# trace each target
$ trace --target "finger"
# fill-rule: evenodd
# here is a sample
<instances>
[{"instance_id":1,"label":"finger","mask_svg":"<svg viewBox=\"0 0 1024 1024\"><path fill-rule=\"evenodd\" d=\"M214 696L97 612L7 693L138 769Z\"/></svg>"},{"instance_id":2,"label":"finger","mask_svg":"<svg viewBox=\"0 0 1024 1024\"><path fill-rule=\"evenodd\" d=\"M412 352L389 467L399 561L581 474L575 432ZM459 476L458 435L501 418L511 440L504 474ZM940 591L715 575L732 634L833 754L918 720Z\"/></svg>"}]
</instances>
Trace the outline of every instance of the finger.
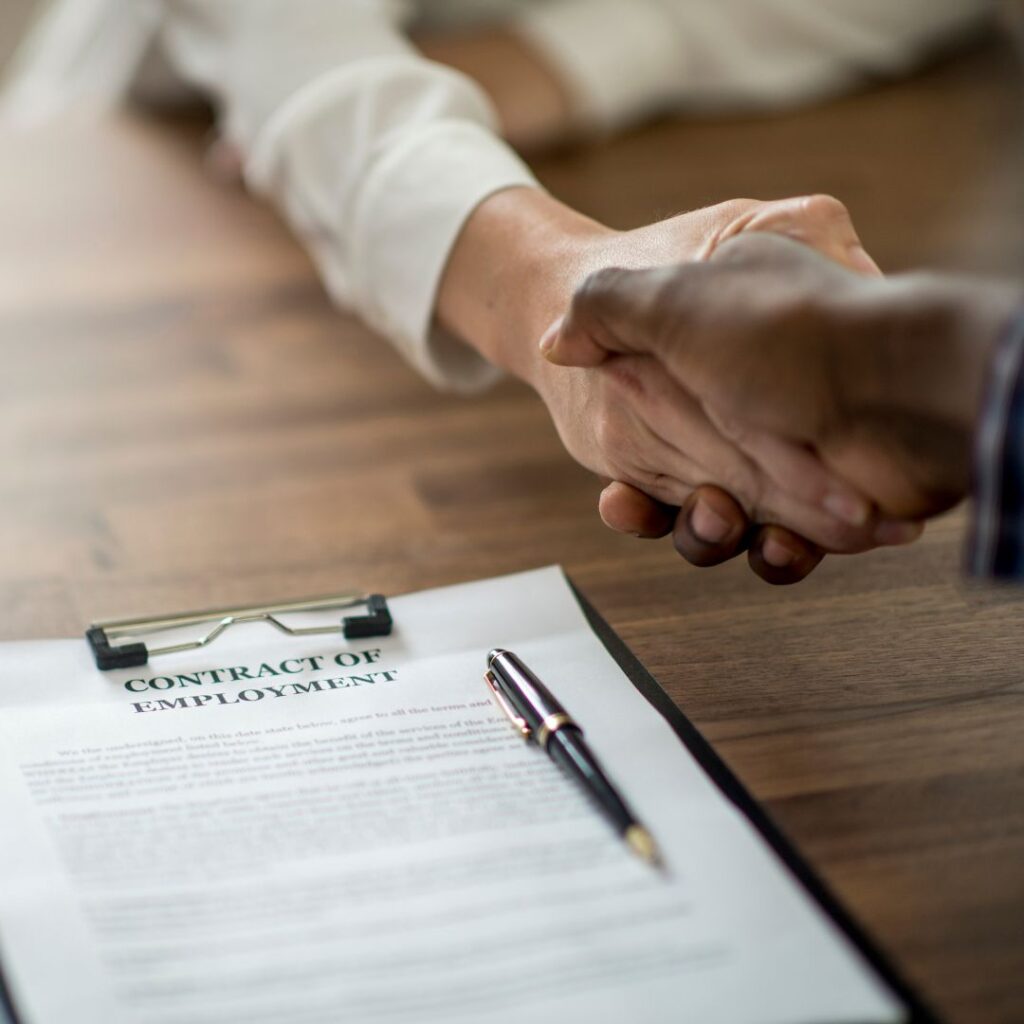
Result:
<instances>
[{"instance_id":1,"label":"finger","mask_svg":"<svg viewBox=\"0 0 1024 1024\"><path fill-rule=\"evenodd\" d=\"M779 523L831 552L856 553L878 546L873 535L875 520L870 504L867 516L858 524L850 523L823 508L820 502L807 503L773 480L747 453L747 434L734 432L730 439L723 435L690 393L657 371L657 363L642 357L622 357L598 371L613 381L626 401L632 392L642 393L644 402L634 410L633 428L642 440L632 455L621 456L618 475L665 503L683 507L693 487L713 481L729 493L753 521ZM853 500L861 500L858 492L850 490ZM848 518L856 518L852 509L847 509Z\"/></svg>"},{"instance_id":2,"label":"finger","mask_svg":"<svg viewBox=\"0 0 1024 1024\"><path fill-rule=\"evenodd\" d=\"M880 546L875 537L876 521L873 514L862 526L855 526L838 518L815 505L809 505L799 501L770 482L765 482L762 500L755 511L757 520L764 523L785 524L786 529L830 553L857 554Z\"/></svg>"},{"instance_id":3,"label":"finger","mask_svg":"<svg viewBox=\"0 0 1024 1024\"><path fill-rule=\"evenodd\" d=\"M605 525L616 531L642 538L662 538L671 531L677 510L650 497L631 485L620 482L611 482L601 493L599 500L599 513Z\"/></svg>"},{"instance_id":4,"label":"finger","mask_svg":"<svg viewBox=\"0 0 1024 1024\"><path fill-rule=\"evenodd\" d=\"M659 467L663 476L643 475L643 465L626 466L624 475L664 502L683 506L690 490L680 493L680 483L691 487L712 481L724 487L751 518L761 522L779 523L830 552L857 553L876 547L874 509L868 504L868 514L859 523L860 506L845 509L846 519L823 507L821 501L806 502L770 477L746 450L750 446L757 450L758 441L736 431L727 439L688 392L652 369L658 365L640 357L623 357L599 371L624 382L622 387L642 390L645 405L636 411L639 427L646 429L643 459L646 465ZM800 470L805 467L794 444L790 453ZM842 495L853 502L863 501L858 492L852 489ZM671 439L685 439L685 451L681 451ZM838 477L827 477L838 487Z\"/></svg>"},{"instance_id":5,"label":"finger","mask_svg":"<svg viewBox=\"0 0 1024 1024\"><path fill-rule=\"evenodd\" d=\"M789 529L828 552L853 554L884 546L906 545L917 540L924 530L924 524L916 520L880 516L877 508L850 486L830 468L822 468L813 454L793 443L760 435L756 438L744 437L739 446L765 474L761 503L754 511L759 521L786 525Z\"/></svg>"},{"instance_id":6,"label":"finger","mask_svg":"<svg viewBox=\"0 0 1024 1024\"><path fill-rule=\"evenodd\" d=\"M746 454L716 429L699 402L664 371L657 361L643 356L622 356L595 371L603 381L612 406L631 409L634 434L633 450L623 454L619 479L627 479L664 503L682 506L694 487L711 481L726 490L748 512L757 507L759 479L763 476Z\"/></svg>"},{"instance_id":7,"label":"finger","mask_svg":"<svg viewBox=\"0 0 1024 1024\"><path fill-rule=\"evenodd\" d=\"M742 431L742 437L729 430L728 425L717 424L726 436L730 436L778 488L800 503L818 507L826 514L844 523L857 527L864 527L874 514L873 503L842 478L827 468L815 454L803 445L767 432L759 431Z\"/></svg>"},{"instance_id":8,"label":"finger","mask_svg":"<svg viewBox=\"0 0 1024 1024\"><path fill-rule=\"evenodd\" d=\"M709 417L721 433L755 466L759 479L758 488L759 502L750 509L751 516L761 522L783 524L796 535L830 552L855 553L868 550L882 543L876 535L879 524L874 504L841 476L823 464L817 455L800 443L758 430L752 431L709 412Z\"/></svg>"},{"instance_id":9,"label":"finger","mask_svg":"<svg viewBox=\"0 0 1024 1024\"><path fill-rule=\"evenodd\" d=\"M713 485L703 485L695 490L680 509L673 532L673 543L678 553L692 565L703 567L717 565L734 557L744 549L749 523L743 508L727 492Z\"/></svg>"},{"instance_id":10,"label":"finger","mask_svg":"<svg viewBox=\"0 0 1024 1024\"><path fill-rule=\"evenodd\" d=\"M775 525L768 525L758 529L751 543L748 555L748 562L752 570L768 583L775 585L789 585L801 581L814 570L824 557L824 552L811 542L783 527Z\"/></svg>"},{"instance_id":11,"label":"finger","mask_svg":"<svg viewBox=\"0 0 1024 1024\"><path fill-rule=\"evenodd\" d=\"M774 232L792 238L816 249L836 262L862 274L881 277L881 271L865 250L844 204L832 196L819 194L772 202L752 210L743 230Z\"/></svg>"},{"instance_id":12,"label":"finger","mask_svg":"<svg viewBox=\"0 0 1024 1024\"><path fill-rule=\"evenodd\" d=\"M600 365L612 354L659 352L667 333L662 326L673 327L671 310L664 307L668 288L676 290L686 287L688 274L700 265L694 265L634 270L607 268L591 274L575 292L567 316L551 325L538 344L541 352L550 362L564 366L590 367Z\"/></svg>"},{"instance_id":13,"label":"finger","mask_svg":"<svg viewBox=\"0 0 1024 1024\"><path fill-rule=\"evenodd\" d=\"M924 522L912 520L883 519L876 524L873 537L875 543L880 546L904 546L915 542L923 535L925 528Z\"/></svg>"}]
</instances>

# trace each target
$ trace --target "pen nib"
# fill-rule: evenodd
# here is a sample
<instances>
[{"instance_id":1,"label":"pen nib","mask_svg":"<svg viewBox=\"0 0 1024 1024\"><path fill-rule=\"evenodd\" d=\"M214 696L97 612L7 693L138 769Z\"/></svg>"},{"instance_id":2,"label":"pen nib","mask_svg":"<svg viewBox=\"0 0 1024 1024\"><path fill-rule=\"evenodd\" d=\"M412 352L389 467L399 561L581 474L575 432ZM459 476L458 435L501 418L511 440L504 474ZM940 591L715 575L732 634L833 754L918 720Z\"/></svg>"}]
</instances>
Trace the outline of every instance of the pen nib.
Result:
<instances>
[{"instance_id":1,"label":"pen nib","mask_svg":"<svg viewBox=\"0 0 1024 1024\"><path fill-rule=\"evenodd\" d=\"M628 827L624 835L624 839L633 852L650 865L660 867L663 863L658 847L650 833L642 826L634 824Z\"/></svg>"}]
</instances>

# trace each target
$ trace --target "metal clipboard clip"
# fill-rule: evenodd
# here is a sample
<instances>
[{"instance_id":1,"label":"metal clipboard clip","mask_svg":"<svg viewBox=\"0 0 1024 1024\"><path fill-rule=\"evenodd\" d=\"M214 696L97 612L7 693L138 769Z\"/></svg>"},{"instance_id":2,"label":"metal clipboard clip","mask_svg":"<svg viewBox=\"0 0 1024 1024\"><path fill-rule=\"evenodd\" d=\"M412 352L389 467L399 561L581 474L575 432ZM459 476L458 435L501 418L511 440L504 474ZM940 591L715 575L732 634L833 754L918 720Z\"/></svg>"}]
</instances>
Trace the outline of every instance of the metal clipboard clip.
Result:
<instances>
[{"instance_id":1,"label":"metal clipboard clip","mask_svg":"<svg viewBox=\"0 0 1024 1024\"><path fill-rule=\"evenodd\" d=\"M379 594L359 595L347 594L247 607L233 607L187 612L156 618L110 620L93 623L84 633L98 668L103 671L145 665L151 656L193 650L207 646L233 625L252 622L265 622L289 636L340 634L349 639L388 636L392 633L393 621L385 597ZM319 612L354 608L365 605L365 614L343 616L338 624L310 626L293 626L278 618L284 614ZM197 638L158 647L148 647L142 636L191 627L212 627Z\"/></svg>"}]
</instances>

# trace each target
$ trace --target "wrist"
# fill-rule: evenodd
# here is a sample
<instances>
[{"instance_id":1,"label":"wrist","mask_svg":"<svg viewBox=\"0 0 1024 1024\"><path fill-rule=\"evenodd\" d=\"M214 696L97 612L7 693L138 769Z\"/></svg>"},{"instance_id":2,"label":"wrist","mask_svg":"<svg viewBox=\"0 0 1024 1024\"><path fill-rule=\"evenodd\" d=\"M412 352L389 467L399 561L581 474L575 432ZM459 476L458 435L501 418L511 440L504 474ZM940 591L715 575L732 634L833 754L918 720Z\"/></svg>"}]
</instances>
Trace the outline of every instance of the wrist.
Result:
<instances>
[{"instance_id":1,"label":"wrist","mask_svg":"<svg viewBox=\"0 0 1024 1024\"><path fill-rule=\"evenodd\" d=\"M959 293L951 291L948 300L952 307L949 317L952 324L948 345L950 370L945 379L950 384L945 406L954 422L968 435L973 432L978 419L992 358L1013 317L1024 303L1024 293L1018 288L987 282L964 281Z\"/></svg>"},{"instance_id":2,"label":"wrist","mask_svg":"<svg viewBox=\"0 0 1024 1024\"><path fill-rule=\"evenodd\" d=\"M944 425L966 439L972 431L982 397L986 373L991 355L1006 324L1024 299L1019 290L996 284L929 274L913 274L887 280L885 298L868 306L859 333L847 350L847 359L856 364L845 375L849 383L846 407L852 417L887 412Z\"/></svg>"},{"instance_id":3,"label":"wrist","mask_svg":"<svg viewBox=\"0 0 1024 1024\"><path fill-rule=\"evenodd\" d=\"M538 351L537 342L549 324L566 311L575 287L602 262L601 253L616 233L566 206L537 188L511 188L494 194L479 205L469 217L453 247L439 289L436 314L441 326L480 352L489 361L541 390L543 375L550 368Z\"/></svg>"}]
</instances>

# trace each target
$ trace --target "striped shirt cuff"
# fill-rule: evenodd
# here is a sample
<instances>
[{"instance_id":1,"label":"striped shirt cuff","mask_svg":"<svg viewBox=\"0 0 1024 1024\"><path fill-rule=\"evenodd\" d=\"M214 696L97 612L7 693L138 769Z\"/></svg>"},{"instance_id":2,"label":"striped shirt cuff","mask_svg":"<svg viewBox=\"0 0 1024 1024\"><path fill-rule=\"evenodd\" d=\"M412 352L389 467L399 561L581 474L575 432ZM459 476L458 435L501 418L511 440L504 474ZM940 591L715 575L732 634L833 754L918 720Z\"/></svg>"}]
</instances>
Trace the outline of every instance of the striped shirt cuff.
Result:
<instances>
[{"instance_id":1,"label":"striped shirt cuff","mask_svg":"<svg viewBox=\"0 0 1024 1024\"><path fill-rule=\"evenodd\" d=\"M990 367L987 388L975 441L975 499L968 554L968 570L975 575L1006 579L1024 580L1024 314L1022 310L1010 324L996 350Z\"/></svg>"}]
</instances>

